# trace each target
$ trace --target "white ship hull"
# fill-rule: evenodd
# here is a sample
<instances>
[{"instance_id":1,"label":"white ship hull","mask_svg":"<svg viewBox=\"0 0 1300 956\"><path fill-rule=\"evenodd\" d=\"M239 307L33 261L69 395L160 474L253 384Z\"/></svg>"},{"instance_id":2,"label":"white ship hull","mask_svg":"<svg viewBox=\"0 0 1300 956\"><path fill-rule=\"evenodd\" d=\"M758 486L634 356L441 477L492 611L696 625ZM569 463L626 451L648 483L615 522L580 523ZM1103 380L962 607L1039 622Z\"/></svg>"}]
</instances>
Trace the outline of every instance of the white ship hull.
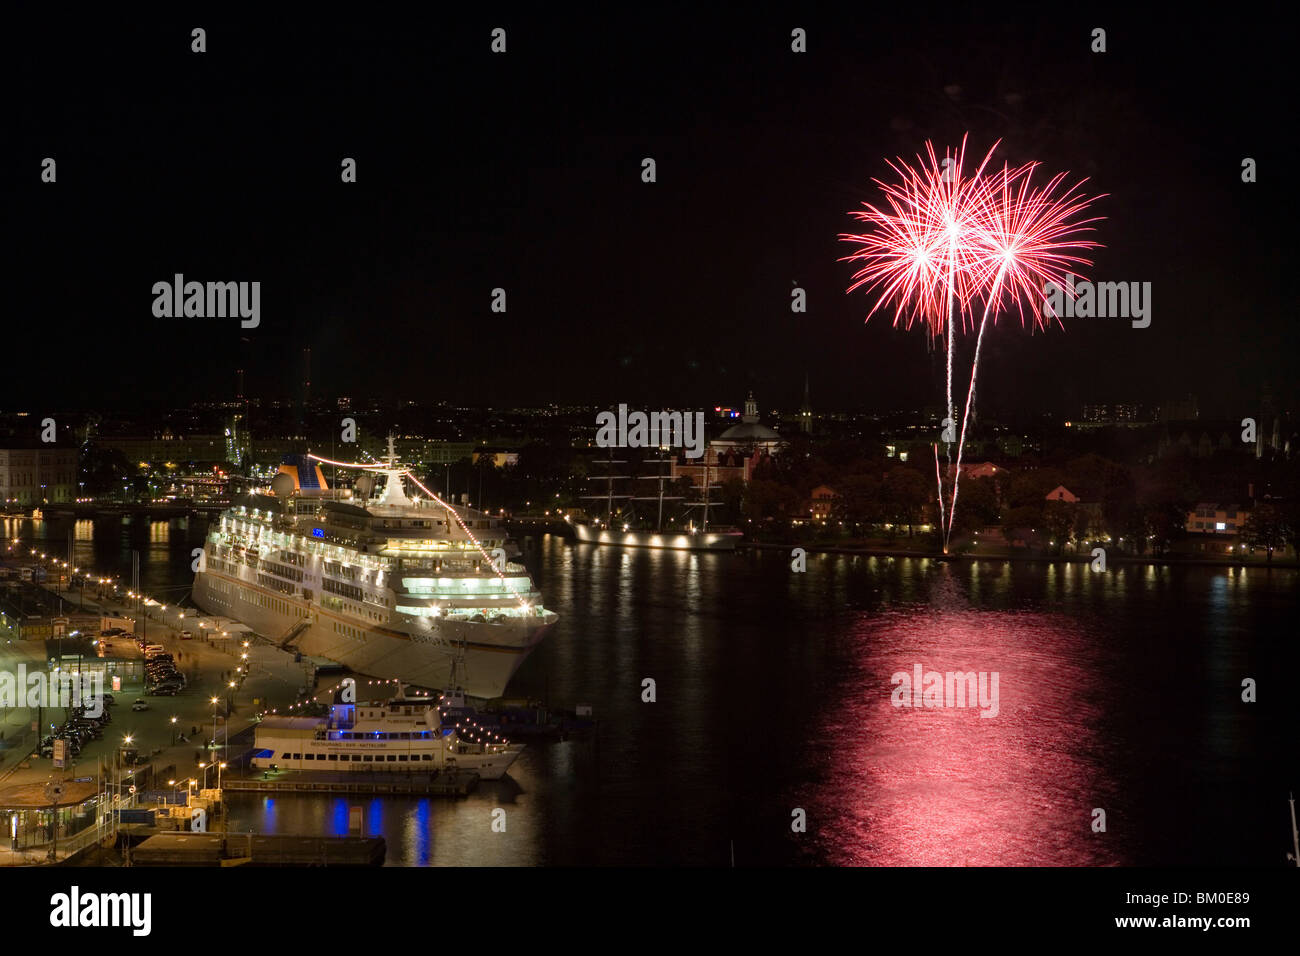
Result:
<instances>
[{"instance_id":1,"label":"white ship hull","mask_svg":"<svg viewBox=\"0 0 1300 956\"><path fill-rule=\"evenodd\" d=\"M236 619L267 640L278 641L304 619L310 622L288 645L288 649L333 661L361 675L398 680L428 688L451 689L453 659L463 654L456 682L468 695L483 698L501 697L512 677L545 634L551 624L514 620L501 623L474 623L443 620L424 628L418 623L407 630L330 611L294 596L270 591L251 582L209 569L197 573L193 589L194 603L207 613Z\"/></svg>"},{"instance_id":2,"label":"white ship hull","mask_svg":"<svg viewBox=\"0 0 1300 956\"><path fill-rule=\"evenodd\" d=\"M431 698L407 698L404 693L385 704L356 704L345 701L341 692L326 718L268 716L257 726L251 763L256 768L270 770L364 773L431 773L446 770L469 770L485 780L501 779L524 748L464 718L450 725L442 720L440 706Z\"/></svg>"},{"instance_id":3,"label":"white ship hull","mask_svg":"<svg viewBox=\"0 0 1300 956\"><path fill-rule=\"evenodd\" d=\"M634 530L624 531L575 522L573 526L578 540L587 543L674 550L734 551L743 535L737 531L682 532L676 531L657 532Z\"/></svg>"},{"instance_id":4,"label":"white ship hull","mask_svg":"<svg viewBox=\"0 0 1300 956\"><path fill-rule=\"evenodd\" d=\"M423 746L417 741L400 748L386 747L381 741L371 745L349 742L306 740L280 737L273 729L263 732L260 728L255 734L255 754L249 762L257 769L266 770L274 766L277 770L362 773L387 772L428 773L437 770L461 770L474 772L483 780L497 780L503 777L524 749L524 745L514 744L490 753L460 753L445 757L436 744ZM259 755L269 750L270 756Z\"/></svg>"}]
</instances>

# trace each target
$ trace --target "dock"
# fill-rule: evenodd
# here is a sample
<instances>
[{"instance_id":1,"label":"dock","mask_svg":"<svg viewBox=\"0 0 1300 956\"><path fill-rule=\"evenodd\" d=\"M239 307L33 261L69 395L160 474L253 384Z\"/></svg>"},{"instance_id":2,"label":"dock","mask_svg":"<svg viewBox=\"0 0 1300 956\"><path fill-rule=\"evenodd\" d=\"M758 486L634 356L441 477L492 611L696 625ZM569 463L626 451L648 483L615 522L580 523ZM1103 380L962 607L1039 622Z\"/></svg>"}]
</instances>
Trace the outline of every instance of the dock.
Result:
<instances>
[{"instance_id":1,"label":"dock","mask_svg":"<svg viewBox=\"0 0 1300 956\"><path fill-rule=\"evenodd\" d=\"M189 866L226 867L243 865L258 866L326 866L365 867L382 866L386 853L386 843L382 837L337 837L202 833L162 833L148 838L130 851L131 861L136 866Z\"/></svg>"},{"instance_id":2,"label":"dock","mask_svg":"<svg viewBox=\"0 0 1300 956\"><path fill-rule=\"evenodd\" d=\"M226 777L223 781L223 790L234 793L313 793L387 795L424 795L454 798L468 796L477 786L480 776L472 771L440 771L435 774L390 774L339 772L282 771L274 779Z\"/></svg>"}]
</instances>

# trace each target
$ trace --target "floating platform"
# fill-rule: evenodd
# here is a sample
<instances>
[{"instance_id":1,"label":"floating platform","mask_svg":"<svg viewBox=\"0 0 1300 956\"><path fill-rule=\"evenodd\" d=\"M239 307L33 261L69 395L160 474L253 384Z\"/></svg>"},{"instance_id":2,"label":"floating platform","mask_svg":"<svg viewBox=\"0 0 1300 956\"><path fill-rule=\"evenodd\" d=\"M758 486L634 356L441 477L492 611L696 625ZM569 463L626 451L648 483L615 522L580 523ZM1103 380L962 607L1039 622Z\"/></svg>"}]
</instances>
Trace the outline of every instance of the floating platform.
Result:
<instances>
[{"instance_id":1,"label":"floating platform","mask_svg":"<svg viewBox=\"0 0 1300 956\"><path fill-rule=\"evenodd\" d=\"M283 771L268 779L260 777L236 778L228 777L223 780L223 790L234 793L346 793L376 795L425 795L451 797L467 797L477 786L480 776L472 771L440 771L433 775L424 773L392 774L357 772L339 772Z\"/></svg>"},{"instance_id":2,"label":"floating platform","mask_svg":"<svg viewBox=\"0 0 1300 956\"><path fill-rule=\"evenodd\" d=\"M342 837L193 833L164 833L150 837L130 851L132 864L139 866L307 866L372 867L383 865L386 853L386 843L382 837Z\"/></svg>"}]
</instances>

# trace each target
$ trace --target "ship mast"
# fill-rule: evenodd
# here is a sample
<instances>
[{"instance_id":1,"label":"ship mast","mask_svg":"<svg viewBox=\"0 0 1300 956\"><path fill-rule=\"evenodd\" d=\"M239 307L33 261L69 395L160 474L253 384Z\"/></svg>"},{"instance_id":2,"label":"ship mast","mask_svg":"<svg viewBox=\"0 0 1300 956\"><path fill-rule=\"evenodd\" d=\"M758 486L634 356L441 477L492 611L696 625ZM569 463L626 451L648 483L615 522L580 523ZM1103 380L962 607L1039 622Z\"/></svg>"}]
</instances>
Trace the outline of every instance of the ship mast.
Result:
<instances>
[{"instance_id":1,"label":"ship mast","mask_svg":"<svg viewBox=\"0 0 1300 956\"><path fill-rule=\"evenodd\" d=\"M399 464L395 446L395 437L391 431L387 437L387 451L383 458L385 466L372 469L386 476L385 488L377 504L404 507L411 507L414 503L407 496L404 488L403 479L407 470Z\"/></svg>"},{"instance_id":2,"label":"ship mast","mask_svg":"<svg viewBox=\"0 0 1300 956\"><path fill-rule=\"evenodd\" d=\"M584 500L605 500L607 504L606 524L612 526L613 504L615 499L628 499L630 495L614 495L614 480L624 480L630 476L614 474L613 466L627 464L627 460L616 460L612 458L613 451L611 447L609 454L609 458L603 463L609 466L610 473L606 475L596 475L588 476L588 480L607 480L607 486L606 493L601 495L588 495L582 496Z\"/></svg>"},{"instance_id":3,"label":"ship mast","mask_svg":"<svg viewBox=\"0 0 1300 956\"><path fill-rule=\"evenodd\" d=\"M719 501L715 502L711 500L713 488L720 486L710 482L708 457L706 452L703 468L704 468L701 489L701 501L688 503L688 507L702 508L702 531L707 533L709 509L711 505L715 506L723 504Z\"/></svg>"},{"instance_id":4,"label":"ship mast","mask_svg":"<svg viewBox=\"0 0 1300 956\"><path fill-rule=\"evenodd\" d=\"M637 476L642 480L654 480L658 482L658 495L651 497L636 497L631 500L644 501L657 501L658 513L655 528L658 533L663 530L663 504L665 500L681 500L681 496L665 495L665 482L670 479L669 475L664 474L663 466L666 461L665 454L668 446L660 446L660 454L656 461L656 475Z\"/></svg>"}]
</instances>

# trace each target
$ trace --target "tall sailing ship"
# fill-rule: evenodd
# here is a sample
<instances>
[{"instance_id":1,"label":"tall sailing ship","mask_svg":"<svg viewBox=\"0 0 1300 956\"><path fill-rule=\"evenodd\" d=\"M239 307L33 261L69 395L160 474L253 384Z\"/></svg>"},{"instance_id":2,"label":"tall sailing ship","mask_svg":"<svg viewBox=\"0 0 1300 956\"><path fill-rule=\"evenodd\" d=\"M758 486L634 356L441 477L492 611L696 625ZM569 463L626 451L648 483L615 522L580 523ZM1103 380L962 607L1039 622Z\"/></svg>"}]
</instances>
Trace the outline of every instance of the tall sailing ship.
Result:
<instances>
[{"instance_id":1,"label":"tall sailing ship","mask_svg":"<svg viewBox=\"0 0 1300 956\"><path fill-rule=\"evenodd\" d=\"M508 561L504 528L499 518L437 498L400 465L391 435L383 464L330 462L312 454L281 466L268 491L241 496L210 527L193 590L194 602L207 613L234 618L286 649L334 661L357 673L486 698L501 697L509 681L555 621L524 566ZM363 470L350 499L326 484L321 463ZM407 479L426 493L408 497Z\"/></svg>"},{"instance_id":2,"label":"tall sailing ship","mask_svg":"<svg viewBox=\"0 0 1300 956\"><path fill-rule=\"evenodd\" d=\"M666 462L662 455L656 461L656 475L634 476L615 474L615 467L628 462L612 459L612 451L609 459L600 463L608 467L610 474L590 476L589 481L606 481L605 493L583 496L587 499L607 503L604 517L570 522L578 540L587 543L674 550L733 551L743 536L739 530L726 527L709 527L709 508L720 506L720 502L712 500L712 491L719 486L710 482L706 463L700 501L687 503L686 508L702 508L702 520L699 525L692 521L679 528L664 529L664 503L684 500L679 496L665 494L665 488L674 480L662 470ZM657 502L656 522L650 527L633 527L630 517L619 518L615 510L615 501ZM658 483L657 496L636 496L616 493L614 482L631 478L654 481Z\"/></svg>"}]
</instances>

